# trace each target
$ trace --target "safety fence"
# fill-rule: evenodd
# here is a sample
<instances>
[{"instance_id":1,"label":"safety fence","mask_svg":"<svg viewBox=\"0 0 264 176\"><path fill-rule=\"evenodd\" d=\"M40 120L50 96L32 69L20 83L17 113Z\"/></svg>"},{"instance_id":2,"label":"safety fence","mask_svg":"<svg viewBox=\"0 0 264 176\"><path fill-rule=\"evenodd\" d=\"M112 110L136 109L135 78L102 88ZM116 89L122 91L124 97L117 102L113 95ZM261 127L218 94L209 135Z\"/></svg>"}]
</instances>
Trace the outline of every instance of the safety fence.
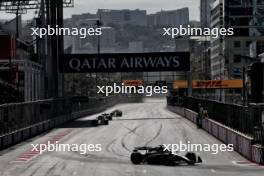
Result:
<instances>
[{"instance_id":1,"label":"safety fence","mask_svg":"<svg viewBox=\"0 0 264 176\"><path fill-rule=\"evenodd\" d=\"M263 146L253 143L255 142L253 138L237 131L224 125L209 118L203 118L201 122L202 122L202 124L199 128L203 129L213 136L221 141L226 144L232 144L234 148L234 150L253 162L257 163L262 164L264 163L264 150ZM176 113L196 124L197 123L198 113L195 112L186 108L178 106L174 106L168 105L167 108L171 111Z\"/></svg>"},{"instance_id":2,"label":"safety fence","mask_svg":"<svg viewBox=\"0 0 264 176\"><path fill-rule=\"evenodd\" d=\"M0 105L0 151L1 149L1 144L3 149L10 145L16 143L18 138L21 142L22 141L37 134L44 132L46 130L51 129L59 125L72 120L88 115L95 113L99 113L107 108L119 103L134 102L140 102L142 99L142 97L132 97L114 96L109 97L97 98L80 97L67 99L51 99L31 102L21 103L16 103Z\"/></svg>"},{"instance_id":3,"label":"safety fence","mask_svg":"<svg viewBox=\"0 0 264 176\"><path fill-rule=\"evenodd\" d=\"M233 104L228 104L210 100L205 99L201 99L190 97L168 97L168 105L174 105L186 108L199 113L199 105L208 112L210 119L214 120L220 123L247 135L254 136L256 133L256 129L261 125L262 117L262 112L264 111L264 107L260 105L254 105L244 106ZM255 137L258 138L260 137Z\"/></svg>"}]
</instances>

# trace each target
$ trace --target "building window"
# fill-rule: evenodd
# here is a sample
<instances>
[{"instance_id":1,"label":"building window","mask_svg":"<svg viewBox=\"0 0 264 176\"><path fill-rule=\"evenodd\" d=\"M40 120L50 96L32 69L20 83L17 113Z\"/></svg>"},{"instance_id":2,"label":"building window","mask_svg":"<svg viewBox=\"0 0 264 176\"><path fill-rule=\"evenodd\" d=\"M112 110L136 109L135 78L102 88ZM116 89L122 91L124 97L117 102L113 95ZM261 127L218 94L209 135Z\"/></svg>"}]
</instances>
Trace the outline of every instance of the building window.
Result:
<instances>
[{"instance_id":1,"label":"building window","mask_svg":"<svg viewBox=\"0 0 264 176\"><path fill-rule=\"evenodd\" d=\"M234 41L234 47L236 48L240 48L241 46L241 42L239 41Z\"/></svg>"},{"instance_id":2,"label":"building window","mask_svg":"<svg viewBox=\"0 0 264 176\"><path fill-rule=\"evenodd\" d=\"M241 57L236 55L234 55L234 63L240 63L241 61Z\"/></svg>"},{"instance_id":3,"label":"building window","mask_svg":"<svg viewBox=\"0 0 264 176\"><path fill-rule=\"evenodd\" d=\"M246 46L247 48L251 46L249 45L253 42L249 41L246 41Z\"/></svg>"}]
</instances>

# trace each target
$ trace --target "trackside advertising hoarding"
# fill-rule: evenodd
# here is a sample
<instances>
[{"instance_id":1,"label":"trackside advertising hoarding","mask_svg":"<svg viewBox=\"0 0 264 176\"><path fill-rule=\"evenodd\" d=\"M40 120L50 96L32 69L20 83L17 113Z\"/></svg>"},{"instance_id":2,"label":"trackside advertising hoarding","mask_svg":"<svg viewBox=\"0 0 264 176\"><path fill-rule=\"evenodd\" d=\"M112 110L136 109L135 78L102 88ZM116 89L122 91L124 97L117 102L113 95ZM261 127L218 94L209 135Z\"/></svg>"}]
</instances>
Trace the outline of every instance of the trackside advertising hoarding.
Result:
<instances>
[{"instance_id":1,"label":"trackside advertising hoarding","mask_svg":"<svg viewBox=\"0 0 264 176\"><path fill-rule=\"evenodd\" d=\"M195 89L242 89L243 87L243 81L239 79L235 79L233 80L193 80L192 83L192 88ZM173 83L173 85L174 89L187 88L188 88L187 81L185 80L175 80Z\"/></svg>"},{"instance_id":2,"label":"trackside advertising hoarding","mask_svg":"<svg viewBox=\"0 0 264 176\"><path fill-rule=\"evenodd\" d=\"M80 73L103 72L146 72L151 71L149 72L162 71L190 71L190 52L157 52L155 53L122 53L100 54L67 54L60 56L59 61L59 67L61 73Z\"/></svg>"}]
</instances>

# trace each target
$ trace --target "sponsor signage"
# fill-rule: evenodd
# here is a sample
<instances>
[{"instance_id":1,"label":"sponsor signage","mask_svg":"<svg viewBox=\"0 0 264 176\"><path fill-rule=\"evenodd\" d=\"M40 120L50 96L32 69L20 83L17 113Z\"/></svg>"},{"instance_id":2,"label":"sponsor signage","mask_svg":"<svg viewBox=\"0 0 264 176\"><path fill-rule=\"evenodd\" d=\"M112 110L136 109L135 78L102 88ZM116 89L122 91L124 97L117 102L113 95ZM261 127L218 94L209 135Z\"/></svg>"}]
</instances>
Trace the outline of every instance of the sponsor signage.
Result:
<instances>
[{"instance_id":1,"label":"sponsor signage","mask_svg":"<svg viewBox=\"0 0 264 176\"><path fill-rule=\"evenodd\" d=\"M127 86L142 86L143 84L143 80L123 80L124 85Z\"/></svg>"},{"instance_id":2,"label":"sponsor signage","mask_svg":"<svg viewBox=\"0 0 264 176\"><path fill-rule=\"evenodd\" d=\"M235 88L239 89L243 88L243 81L241 80L193 80L192 83L192 88L195 89L235 89ZM173 82L173 85L174 89L185 88L187 88L187 81L185 80L177 80Z\"/></svg>"},{"instance_id":3,"label":"sponsor signage","mask_svg":"<svg viewBox=\"0 0 264 176\"><path fill-rule=\"evenodd\" d=\"M101 54L67 54L60 56L59 63L60 72L65 73L80 73L103 72L140 72L171 71L190 71L190 52L158 52L156 53L123 53Z\"/></svg>"}]
</instances>

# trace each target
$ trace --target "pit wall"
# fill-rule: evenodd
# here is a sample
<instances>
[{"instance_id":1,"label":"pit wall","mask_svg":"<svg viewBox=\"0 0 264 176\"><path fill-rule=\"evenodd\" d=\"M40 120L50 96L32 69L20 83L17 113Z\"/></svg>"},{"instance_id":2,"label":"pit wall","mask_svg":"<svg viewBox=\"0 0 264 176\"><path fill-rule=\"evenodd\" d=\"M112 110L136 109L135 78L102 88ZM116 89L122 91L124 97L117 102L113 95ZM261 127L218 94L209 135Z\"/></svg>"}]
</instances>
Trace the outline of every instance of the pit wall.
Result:
<instances>
[{"instance_id":1,"label":"pit wall","mask_svg":"<svg viewBox=\"0 0 264 176\"><path fill-rule=\"evenodd\" d=\"M226 144L233 144L234 148L235 152L236 151L249 160L256 163L260 164L264 164L263 159L262 149L261 146L256 145L252 145L253 143L253 138L245 135L228 127L209 118L205 118L202 122L202 129L203 129L213 136L221 141ZM196 119L198 115L198 113L182 107L172 106L167 106L167 108L171 111L180 115L186 118L192 122L196 124Z\"/></svg>"}]
</instances>

